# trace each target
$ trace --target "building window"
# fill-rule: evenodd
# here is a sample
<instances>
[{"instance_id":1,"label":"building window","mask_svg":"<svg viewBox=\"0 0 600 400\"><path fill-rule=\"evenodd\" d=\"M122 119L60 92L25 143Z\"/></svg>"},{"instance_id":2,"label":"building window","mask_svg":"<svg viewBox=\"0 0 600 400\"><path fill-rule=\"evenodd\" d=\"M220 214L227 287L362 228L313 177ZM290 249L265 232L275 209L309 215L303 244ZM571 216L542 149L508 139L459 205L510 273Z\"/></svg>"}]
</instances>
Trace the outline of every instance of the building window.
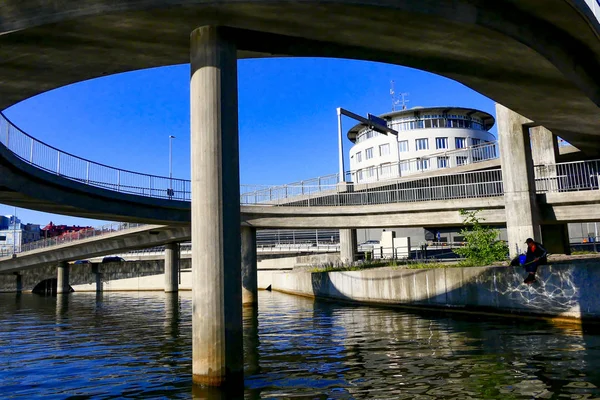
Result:
<instances>
[{"instance_id":1,"label":"building window","mask_svg":"<svg viewBox=\"0 0 600 400\"><path fill-rule=\"evenodd\" d=\"M428 145L428 139L426 138L420 138L422 139L417 139L415 140L416 150L426 150L429 148Z\"/></svg>"},{"instance_id":2,"label":"building window","mask_svg":"<svg viewBox=\"0 0 600 400\"><path fill-rule=\"evenodd\" d=\"M363 170L358 170L357 173L357 180L359 181L363 180Z\"/></svg>"},{"instance_id":3,"label":"building window","mask_svg":"<svg viewBox=\"0 0 600 400\"><path fill-rule=\"evenodd\" d=\"M365 150L365 159L368 160L373 158L373 149L372 147Z\"/></svg>"},{"instance_id":4,"label":"building window","mask_svg":"<svg viewBox=\"0 0 600 400\"><path fill-rule=\"evenodd\" d=\"M370 167L366 169L366 177L369 178L373 177L375 174L375 169L374 167Z\"/></svg>"},{"instance_id":5,"label":"building window","mask_svg":"<svg viewBox=\"0 0 600 400\"><path fill-rule=\"evenodd\" d=\"M405 161L400 163L400 168L401 172L406 172L410 171L410 163L407 161Z\"/></svg>"},{"instance_id":6,"label":"building window","mask_svg":"<svg viewBox=\"0 0 600 400\"><path fill-rule=\"evenodd\" d=\"M6 238L8 237L4 236L0 236L0 241L6 241Z\"/></svg>"},{"instance_id":7,"label":"building window","mask_svg":"<svg viewBox=\"0 0 600 400\"><path fill-rule=\"evenodd\" d=\"M448 166L448 157L444 156L440 156L442 157L437 157L437 160L438 168L447 168Z\"/></svg>"},{"instance_id":8,"label":"building window","mask_svg":"<svg viewBox=\"0 0 600 400\"><path fill-rule=\"evenodd\" d=\"M456 158L456 162L457 166L464 165L468 164L468 157L466 156L457 156Z\"/></svg>"},{"instance_id":9,"label":"building window","mask_svg":"<svg viewBox=\"0 0 600 400\"><path fill-rule=\"evenodd\" d=\"M456 137L455 140L455 145L456 149L465 148L466 148L466 138L460 137Z\"/></svg>"},{"instance_id":10,"label":"building window","mask_svg":"<svg viewBox=\"0 0 600 400\"><path fill-rule=\"evenodd\" d=\"M391 175L391 164L389 163L385 163L380 166L380 176L387 176Z\"/></svg>"},{"instance_id":11,"label":"building window","mask_svg":"<svg viewBox=\"0 0 600 400\"><path fill-rule=\"evenodd\" d=\"M380 145L379 148L380 156L386 156L390 154L390 148L389 144L382 144L384 145Z\"/></svg>"},{"instance_id":12,"label":"building window","mask_svg":"<svg viewBox=\"0 0 600 400\"><path fill-rule=\"evenodd\" d=\"M430 165L429 161L431 160L424 158L422 159L417 159L417 170L425 170L429 169L429 165Z\"/></svg>"},{"instance_id":13,"label":"building window","mask_svg":"<svg viewBox=\"0 0 600 400\"><path fill-rule=\"evenodd\" d=\"M481 139L472 138L472 145L475 146L480 144L481 143Z\"/></svg>"},{"instance_id":14,"label":"building window","mask_svg":"<svg viewBox=\"0 0 600 400\"><path fill-rule=\"evenodd\" d=\"M409 150L408 142L409 141L406 140L398 142L399 152L403 153L404 152L408 152Z\"/></svg>"},{"instance_id":15,"label":"building window","mask_svg":"<svg viewBox=\"0 0 600 400\"><path fill-rule=\"evenodd\" d=\"M448 148L448 138L446 137L439 137L437 138L436 139L436 149L444 149Z\"/></svg>"},{"instance_id":16,"label":"building window","mask_svg":"<svg viewBox=\"0 0 600 400\"><path fill-rule=\"evenodd\" d=\"M361 152L357 152L356 155L357 162L361 162L362 160L362 154Z\"/></svg>"}]
</instances>

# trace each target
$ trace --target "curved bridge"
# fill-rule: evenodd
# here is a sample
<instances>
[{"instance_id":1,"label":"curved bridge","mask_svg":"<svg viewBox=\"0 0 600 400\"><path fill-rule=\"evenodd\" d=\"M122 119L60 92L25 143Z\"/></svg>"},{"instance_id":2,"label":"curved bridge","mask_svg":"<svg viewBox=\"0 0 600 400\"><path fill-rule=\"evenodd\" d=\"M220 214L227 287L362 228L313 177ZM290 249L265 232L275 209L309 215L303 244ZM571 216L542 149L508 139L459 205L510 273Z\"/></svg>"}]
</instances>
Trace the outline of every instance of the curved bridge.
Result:
<instances>
[{"instance_id":1,"label":"curved bridge","mask_svg":"<svg viewBox=\"0 0 600 400\"><path fill-rule=\"evenodd\" d=\"M98 0L65 0L50 2L43 0L4 0L0 6L0 109L45 91L84 80L127 71L189 62L189 35L192 30L203 25L230 26L238 49L238 57L302 56L351 58L410 66L457 80L543 126L577 146L585 144L588 152L600 149L600 141L594 140L598 134L600 95L600 25L584 0L447 0L425 1L359 0L280 2L265 0L236 1L180 0L123 0L115 3Z\"/></svg>"}]
</instances>

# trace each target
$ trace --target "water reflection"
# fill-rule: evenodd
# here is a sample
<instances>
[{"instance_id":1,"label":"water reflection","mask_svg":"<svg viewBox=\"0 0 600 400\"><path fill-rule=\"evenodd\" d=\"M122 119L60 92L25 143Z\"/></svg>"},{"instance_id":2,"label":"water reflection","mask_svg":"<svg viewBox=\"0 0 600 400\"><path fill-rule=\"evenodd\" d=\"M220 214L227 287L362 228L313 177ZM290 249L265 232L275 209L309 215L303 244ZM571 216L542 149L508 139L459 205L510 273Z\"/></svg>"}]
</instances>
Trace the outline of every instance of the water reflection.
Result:
<instances>
[{"instance_id":1,"label":"water reflection","mask_svg":"<svg viewBox=\"0 0 600 400\"><path fill-rule=\"evenodd\" d=\"M73 293L58 297L0 295L0 398L20 398L86 396L94 398L149 397L213 399L308 398L313 399L375 399L496 398L508 399L600 397L600 336L569 327L560 327L538 321L478 318L474 315L441 316L416 314L395 310L343 305L266 292L259 293L259 307L244 307L245 388L231 387L221 390L191 387L191 293L185 292L175 295L160 293L112 293L99 294Z\"/></svg>"}]
</instances>

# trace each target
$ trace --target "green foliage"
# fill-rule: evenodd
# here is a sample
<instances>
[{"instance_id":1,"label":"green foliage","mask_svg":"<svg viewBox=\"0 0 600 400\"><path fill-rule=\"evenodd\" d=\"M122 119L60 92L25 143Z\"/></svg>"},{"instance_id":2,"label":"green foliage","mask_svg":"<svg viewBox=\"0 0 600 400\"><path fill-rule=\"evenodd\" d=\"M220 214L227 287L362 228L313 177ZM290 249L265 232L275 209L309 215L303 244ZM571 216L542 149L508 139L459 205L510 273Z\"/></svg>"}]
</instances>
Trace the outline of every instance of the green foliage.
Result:
<instances>
[{"instance_id":1,"label":"green foliage","mask_svg":"<svg viewBox=\"0 0 600 400\"><path fill-rule=\"evenodd\" d=\"M458 255L465 257L464 265L480 265L489 265L495 262L506 260L508 252L508 246L503 242L498 239L498 230L480 224L485 219L476 217L479 211L471 211L461 210L460 213L464 218L464 224L468 226L460 231L466 242L465 246L455 250Z\"/></svg>"}]
</instances>

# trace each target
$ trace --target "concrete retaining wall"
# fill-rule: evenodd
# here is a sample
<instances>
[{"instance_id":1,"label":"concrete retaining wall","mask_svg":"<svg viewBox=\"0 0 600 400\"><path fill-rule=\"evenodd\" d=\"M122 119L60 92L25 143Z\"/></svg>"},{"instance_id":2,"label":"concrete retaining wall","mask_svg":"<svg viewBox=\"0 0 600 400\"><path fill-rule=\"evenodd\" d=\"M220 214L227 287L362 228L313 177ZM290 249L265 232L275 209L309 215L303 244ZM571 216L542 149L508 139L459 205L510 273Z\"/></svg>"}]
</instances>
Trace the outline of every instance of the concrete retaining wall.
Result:
<instances>
[{"instance_id":1,"label":"concrete retaining wall","mask_svg":"<svg viewBox=\"0 0 600 400\"><path fill-rule=\"evenodd\" d=\"M600 292L593 287L600 281L600 269L597 261L579 264L565 264L539 267L538 282L532 285L523 284L524 272L522 268L500 267L459 268L416 270L393 268L383 268L372 270L321 273L299 272L280 272L273 275L272 289L302 295L360 302L433 307L486 310L505 313L519 313L578 318L600 318Z\"/></svg>"}]
</instances>

